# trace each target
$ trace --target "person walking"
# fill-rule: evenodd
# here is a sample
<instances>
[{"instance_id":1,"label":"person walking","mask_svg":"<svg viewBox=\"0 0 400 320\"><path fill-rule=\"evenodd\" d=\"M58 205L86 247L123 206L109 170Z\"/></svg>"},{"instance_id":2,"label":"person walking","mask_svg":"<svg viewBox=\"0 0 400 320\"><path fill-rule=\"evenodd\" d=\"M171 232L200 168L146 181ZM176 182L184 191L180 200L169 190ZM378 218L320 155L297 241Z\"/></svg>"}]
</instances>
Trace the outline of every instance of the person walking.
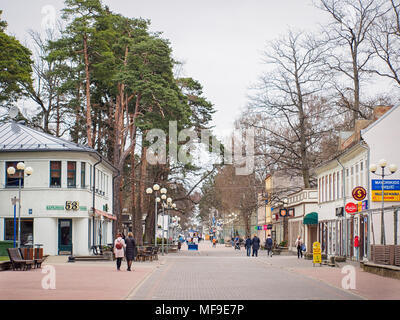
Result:
<instances>
[{"instance_id":1,"label":"person walking","mask_svg":"<svg viewBox=\"0 0 400 320\"><path fill-rule=\"evenodd\" d=\"M127 267L128 265L127 271L131 271L131 268L132 262L134 259L136 255L136 245L135 241L133 237L133 233L131 232L129 232L127 238L125 238L126 249L126 253Z\"/></svg>"},{"instance_id":2,"label":"person walking","mask_svg":"<svg viewBox=\"0 0 400 320\"><path fill-rule=\"evenodd\" d=\"M216 243L217 241L215 237L212 239L213 247L216 247Z\"/></svg>"},{"instance_id":3,"label":"person walking","mask_svg":"<svg viewBox=\"0 0 400 320\"><path fill-rule=\"evenodd\" d=\"M272 235L268 235L268 236L265 243L265 247L267 251L267 256L273 257L272 256L272 248L273 242L271 236Z\"/></svg>"},{"instance_id":4,"label":"person walking","mask_svg":"<svg viewBox=\"0 0 400 320\"><path fill-rule=\"evenodd\" d=\"M116 260L117 266L117 270L120 270L122 260L124 257L124 249L126 246L125 242L123 239L121 234L119 233L118 232L117 237L114 242L114 252Z\"/></svg>"},{"instance_id":5,"label":"person walking","mask_svg":"<svg viewBox=\"0 0 400 320\"><path fill-rule=\"evenodd\" d=\"M301 238L299 234L295 242L295 247L297 248L297 252L298 258L302 258L303 256L302 249L302 245L303 243Z\"/></svg>"},{"instance_id":6,"label":"person walking","mask_svg":"<svg viewBox=\"0 0 400 320\"><path fill-rule=\"evenodd\" d=\"M236 236L234 240L235 246L235 251L236 249L240 250L240 240L239 236Z\"/></svg>"},{"instance_id":7,"label":"person walking","mask_svg":"<svg viewBox=\"0 0 400 320\"><path fill-rule=\"evenodd\" d=\"M252 247L253 249L252 256L256 255L254 256L258 257L258 252L260 245L260 240L256 235L255 233L254 236L252 240Z\"/></svg>"},{"instance_id":8,"label":"person walking","mask_svg":"<svg viewBox=\"0 0 400 320\"><path fill-rule=\"evenodd\" d=\"M247 238L245 242L245 247L247 252L247 256L250 256L251 250L252 242L249 235L248 237L247 235Z\"/></svg>"},{"instance_id":9,"label":"person walking","mask_svg":"<svg viewBox=\"0 0 400 320\"><path fill-rule=\"evenodd\" d=\"M178 244L178 249L180 252L181 248L181 242L179 239Z\"/></svg>"}]
</instances>

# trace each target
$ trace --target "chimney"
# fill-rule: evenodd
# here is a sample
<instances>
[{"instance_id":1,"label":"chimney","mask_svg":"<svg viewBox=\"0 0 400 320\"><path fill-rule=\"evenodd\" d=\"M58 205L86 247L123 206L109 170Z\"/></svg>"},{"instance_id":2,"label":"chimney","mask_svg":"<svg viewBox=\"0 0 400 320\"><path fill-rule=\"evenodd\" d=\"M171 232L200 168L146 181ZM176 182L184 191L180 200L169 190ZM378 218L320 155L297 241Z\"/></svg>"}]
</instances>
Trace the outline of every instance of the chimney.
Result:
<instances>
[{"instance_id":1,"label":"chimney","mask_svg":"<svg viewBox=\"0 0 400 320\"><path fill-rule=\"evenodd\" d=\"M378 119L393 107L391 106L376 106L373 111L373 117L372 121L376 121Z\"/></svg>"}]
</instances>

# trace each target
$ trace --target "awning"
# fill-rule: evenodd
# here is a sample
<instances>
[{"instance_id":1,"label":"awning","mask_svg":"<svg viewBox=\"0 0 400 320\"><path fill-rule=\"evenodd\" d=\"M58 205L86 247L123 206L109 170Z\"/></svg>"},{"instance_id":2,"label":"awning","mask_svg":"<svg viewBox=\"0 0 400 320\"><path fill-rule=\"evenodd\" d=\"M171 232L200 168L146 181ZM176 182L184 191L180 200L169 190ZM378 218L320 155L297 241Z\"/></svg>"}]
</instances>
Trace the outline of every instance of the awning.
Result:
<instances>
[{"instance_id":1,"label":"awning","mask_svg":"<svg viewBox=\"0 0 400 320\"><path fill-rule=\"evenodd\" d=\"M303 219L303 224L306 225L313 225L318 224L318 213L316 212L312 212L305 215L305 217Z\"/></svg>"},{"instance_id":2,"label":"awning","mask_svg":"<svg viewBox=\"0 0 400 320\"><path fill-rule=\"evenodd\" d=\"M103 211L96 209L94 209L95 214L97 215L101 215L109 219L113 220L117 220L117 218L113 215Z\"/></svg>"}]
</instances>

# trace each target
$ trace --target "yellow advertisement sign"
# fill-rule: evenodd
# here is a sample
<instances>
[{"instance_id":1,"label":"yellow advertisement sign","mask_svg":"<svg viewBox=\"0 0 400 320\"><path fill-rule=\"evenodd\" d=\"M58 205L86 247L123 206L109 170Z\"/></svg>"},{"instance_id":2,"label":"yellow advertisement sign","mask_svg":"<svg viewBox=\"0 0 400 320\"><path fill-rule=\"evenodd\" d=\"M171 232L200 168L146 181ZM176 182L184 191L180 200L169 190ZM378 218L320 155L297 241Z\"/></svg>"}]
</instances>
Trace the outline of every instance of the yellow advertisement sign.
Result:
<instances>
[{"instance_id":1,"label":"yellow advertisement sign","mask_svg":"<svg viewBox=\"0 0 400 320\"><path fill-rule=\"evenodd\" d=\"M321 247L319 242L314 242L313 245L313 264L319 263L320 264L322 263L321 252Z\"/></svg>"},{"instance_id":2,"label":"yellow advertisement sign","mask_svg":"<svg viewBox=\"0 0 400 320\"><path fill-rule=\"evenodd\" d=\"M392 190L384 191L384 201L387 202L400 202L400 191ZM375 202L381 202L382 200L382 191L378 191L372 190L372 201Z\"/></svg>"},{"instance_id":3,"label":"yellow advertisement sign","mask_svg":"<svg viewBox=\"0 0 400 320\"><path fill-rule=\"evenodd\" d=\"M322 263L321 254L313 254L313 262L314 264L318 263L320 264Z\"/></svg>"}]
</instances>

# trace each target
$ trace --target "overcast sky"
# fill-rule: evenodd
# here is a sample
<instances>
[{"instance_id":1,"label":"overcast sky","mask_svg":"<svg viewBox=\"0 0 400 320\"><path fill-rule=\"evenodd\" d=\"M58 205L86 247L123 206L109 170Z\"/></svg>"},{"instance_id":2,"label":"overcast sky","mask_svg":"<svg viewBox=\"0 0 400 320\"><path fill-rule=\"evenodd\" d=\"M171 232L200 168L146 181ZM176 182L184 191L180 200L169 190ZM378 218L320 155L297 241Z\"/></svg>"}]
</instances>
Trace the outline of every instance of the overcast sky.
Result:
<instances>
[{"instance_id":1,"label":"overcast sky","mask_svg":"<svg viewBox=\"0 0 400 320\"><path fill-rule=\"evenodd\" d=\"M143 1L127 0L102 0L113 11L129 17L140 17L152 20L151 31L163 31L163 37L170 40L175 59L185 63L183 75L199 80L203 86L205 96L214 104L217 111L214 117L215 132L220 136L227 134L231 130L234 119L238 117L241 109L246 105L249 86L256 81L263 66L261 62L261 53L267 42L285 33L288 28L314 31L318 29L318 24L327 22L326 14L313 6L311 0L204 0L200 1L188 0L147 0ZM28 30L42 31L42 24L50 6L55 9L56 17L59 18L59 10L64 7L63 0L0 0L0 7L3 11L2 19L7 21L8 25L7 33L12 34L25 44L29 40Z\"/></svg>"}]
</instances>

